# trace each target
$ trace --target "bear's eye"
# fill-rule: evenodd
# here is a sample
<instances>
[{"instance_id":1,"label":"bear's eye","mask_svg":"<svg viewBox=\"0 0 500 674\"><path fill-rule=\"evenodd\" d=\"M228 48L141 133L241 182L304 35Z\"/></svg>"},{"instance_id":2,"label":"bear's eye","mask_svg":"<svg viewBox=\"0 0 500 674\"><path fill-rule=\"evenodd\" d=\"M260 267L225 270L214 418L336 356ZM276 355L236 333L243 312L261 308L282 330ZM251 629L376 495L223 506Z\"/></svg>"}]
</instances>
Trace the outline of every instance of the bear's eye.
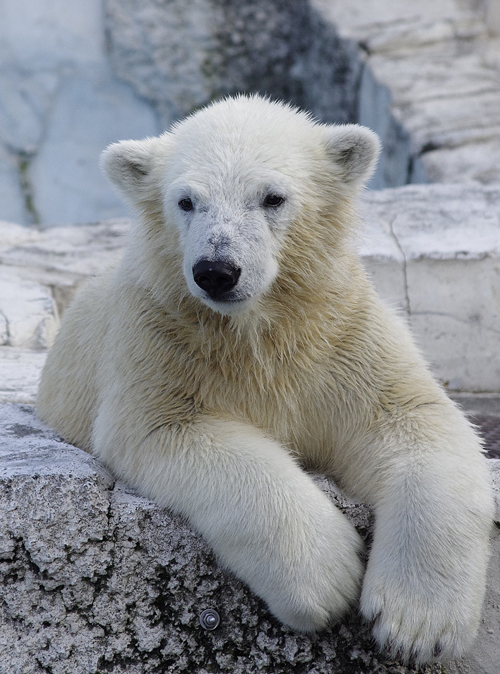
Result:
<instances>
[{"instance_id":1,"label":"bear's eye","mask_svg":"<svg viewBox=\"0 0 500 674\"><path fill-rule=\"evenodd\" d=\"M191 199L186 197L186 198L181 199L178 203L178 207L179 205L180 209L186 212L191 211L195 208Z\"/></svg>"},{"instance_id":2,"label":"bear's eye","mask_svg":"<svg viewBox=\"0 0 500 674\"><path fill-rule=\"evenodd\" d=\"M263 202L264 207L276 208L280 206L285 202L285 198L278 194L270 193L265 198Z\"/></svg>"}]
</instances>

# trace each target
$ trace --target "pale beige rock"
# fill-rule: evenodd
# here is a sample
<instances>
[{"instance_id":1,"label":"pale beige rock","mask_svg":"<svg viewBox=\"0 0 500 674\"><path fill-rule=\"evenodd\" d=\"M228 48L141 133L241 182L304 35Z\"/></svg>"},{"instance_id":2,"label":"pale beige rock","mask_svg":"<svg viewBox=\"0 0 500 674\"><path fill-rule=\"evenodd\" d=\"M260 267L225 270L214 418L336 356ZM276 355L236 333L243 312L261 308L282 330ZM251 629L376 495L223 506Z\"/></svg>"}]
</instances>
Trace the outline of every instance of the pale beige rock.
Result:
<instances>
[{"instance_id":1,"label":"pale beige rock","mask_svg":"<svg viewBox=\"0 0 500 674\"><path fill-rule=\"evenodd\" d=\"M379 294L388 305L408 313L408 303L405 272L405 260L403 252L396 238L391 230L390 222L380 216L377 206L372 207L372 192L366 192L364 202L365 224L359 235L359 242L358 249L364 264Z\"/></svg>"},{"instance_id":2,"label":"pale beige rock","mask_svg":"<svg viewBox=\"0 0 500 674\"><path fill-rule=\"evenodd\" d=\"M495 0L485 0L485 5L486 23L490 34L496 36L500 35L500 4Z\"/></svg>"},{"instance_id":3,"label":"pale beige rock","mask_svg":"<svg viewBox=\"0 0 500 674\"><path fill-rule=\"evenodd\" d=\"M433 0L419 0L418 4L409 0L363 0L363 2L344 2L340 0L312 0L312 4L330 20L336 22L340 27L342 33L359 41L365 38L368 31L372 33L393 31L397 34L409 29L417 32L425 27L444 20L458 21L468 23L477 21L476 15L472 14L466 3L459 6L455 0L441 0L437 2Z\"/></svg>"},{"instance_id":4,"label":"pale beige rock","mask_svg":"<svg viewBox=\"0 0 500 674\"><path fill-rule=\"evenodd\" d=\"M28 228L12 223L0 222L0 401L34 404L40 374L46 355L46 350L51 344L59 325L60 317L80 285L90 276L100 272L113 263L120 255L125 234L129 226L129 220L114 220L103 223L74 227L55 227L42 230Z\"/></svg>"},{"instance_id":5,"label":"pale beige rock","mask_svg":"<svg viewBox=\"0 0 500 674\"><path fill-rule=\"evenodd\" d=\"M115 261L122 249L122 238L126 233L130 225L130 219L123 218L108 220L103 222L74 226L49 227L38 229L23 227L14 223L0 222L0 265L17 266L34 269L36 274L43 274L39 278L47 279L49 283L55 282L59 275L62 280L66 274L68 279L76 281L102 270L103 265L108 265Z\"/></svg>"},{"instance_id":6,"label":"pale beige rock","mask_svg":"<svg viewBox=\"0 0 500 674\"><path fill-rule=\"evenodd\" d=\"M379 278L386 279L378 287L380 294L391 303L396 302L406 314L414 335L438 378L450 388L474 391L500 391L500 363L498 359L498 346L500 335L500 305L498 299L500 272L500 189L470 185L409 186L365 194L366 231L379 238L391 236L396 244L397 253L387 245L383 256L372 255L367 258L367 266L377 285ZM399 269L403 277L402 291Z\"/></svg>"},{"instance_id":7,"label":"pale beige rock","mask_svg":"<svg viewBox=\"0 0 500 674\"><path fill-rule=\"evenodd\" d=\"M500 137L486 142L476 143L454 148L445 148L427 152L424 157L425 166L429 179L434 182L463 183L470 181L487 185L500 185Z\"/></svg>"},{"instance_id":8,"label":"pale beige rock","mask_svg":"<svg viewBox=\"0 0 500 674\"><path fill-rule=\"evenodd\" d=\"M417 3L407 0L385 0L381 3L375 0L347 3L340 0L312 0L324 18L337 25L341 36L356 40L366 54L366 62L378 82L388 87L392 96L390 107L393 115L409 133L413 151L419 153L428 179L443 182L463 182L469 180L484 184L499 184L498 145L500 141L500 40L498 36L498 2L491 0L485 3L457 0L422 0Z\"/></svg>"},{"instance_id":9,"label":"pale beige rock","mask_svg":"<svg viewBox=\"0 0 500 674\"><path fill-rule=\"evenodd\" d=\"M82 282L90 276L100 272L112 264L119 258L123 245L123 239L130 224L129 219L115 219L101 223L69 227L51 227L43 229L28 228L12 223L0 222L0 274L7 278L21 278L26 282L32 282L44 286L51 294L56 304L58 312L62 314L65 308ZM25 302L23 306L25 312L30 313L31 309ZM0 323L0 336L3 327Z\"/></svg>"},{"instance_id":10,"label":"pale beige rock","mask_svg":"<svg viewBox=\"0 0 500 674\"><path fill-rule=\"evenodd\" d=\"M30 348L34 349L47 348L51 345L59 327L59 317L55 301L49 288L29 280L12 268L0 267L0 315L2 323L0 327L0 344L6 346Z\"/></svg>"},{"instance_id":11,"label":"pale beige rock","mask_svg":"<svg viewBox=\"0 0 500 674\"><path fill-rule=\"evenodd\" d=\"M0 402L35 404L40 375L44 364L47 352L43 350L33 350L8 347L0 347Z\"/></svg>"}]
</instances>

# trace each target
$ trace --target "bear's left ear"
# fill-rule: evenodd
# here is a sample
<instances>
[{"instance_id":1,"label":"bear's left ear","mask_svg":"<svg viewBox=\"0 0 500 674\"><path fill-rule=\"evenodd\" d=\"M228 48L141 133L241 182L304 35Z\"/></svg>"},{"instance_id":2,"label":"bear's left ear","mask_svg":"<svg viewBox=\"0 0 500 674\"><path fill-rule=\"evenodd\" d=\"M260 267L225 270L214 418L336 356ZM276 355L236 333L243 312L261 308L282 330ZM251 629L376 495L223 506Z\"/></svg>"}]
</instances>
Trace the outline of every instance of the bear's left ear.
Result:
<instances>
[{"instance_id":1,"label":"bear's left ear","mask_svg":"<svg viewBox=\"0 0 500 674\"><path fill-rule=\"evenodd\" d=\"M375 168L381 145L377 134L365 127L354 124L350 125L333 125L326 128L326 149L328 157L334 162L335 172L344 183L360 186L366 182L373 172Z\"/></svg>"}]
</instances>

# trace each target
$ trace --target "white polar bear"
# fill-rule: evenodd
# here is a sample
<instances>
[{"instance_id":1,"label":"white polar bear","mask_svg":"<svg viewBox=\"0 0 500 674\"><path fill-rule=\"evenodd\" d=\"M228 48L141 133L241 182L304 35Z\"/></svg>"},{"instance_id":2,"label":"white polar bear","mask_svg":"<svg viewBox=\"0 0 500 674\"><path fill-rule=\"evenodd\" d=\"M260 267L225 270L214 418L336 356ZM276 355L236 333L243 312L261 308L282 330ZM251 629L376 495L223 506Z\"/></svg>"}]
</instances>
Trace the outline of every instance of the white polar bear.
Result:
<instances>
[{"instance_id":1,"label":"white polar bear","mask_svg":"<svg viewBox=\"0 0 500 674\"><path fill-rule=\"evenodd\" d=\"M373 624L377 642L407 660L426 661L457 656L470 646L478 627L483 597L493 505L486 464L473 429L430 376L403 323L381 304L365 275L353 247L357 197L376 160L379 142L372 132L356 125L327 126L290 107L258 97L240 97L221 101L191 116L160 137L111 145L103 154L103 170L141 213L119 268L92 282L68 311L41 378L38 414L71 442L94 453L117 475L160 504L184 514L212 546L221 561L266 601L270 609L286 626L312 632L339 618L357 596L362 582L361 611ZM310 468L332 475L347 492L373 505L376 515L374 541L363 582L359 535L304 471Z\"/></svg>"}]
</instances>

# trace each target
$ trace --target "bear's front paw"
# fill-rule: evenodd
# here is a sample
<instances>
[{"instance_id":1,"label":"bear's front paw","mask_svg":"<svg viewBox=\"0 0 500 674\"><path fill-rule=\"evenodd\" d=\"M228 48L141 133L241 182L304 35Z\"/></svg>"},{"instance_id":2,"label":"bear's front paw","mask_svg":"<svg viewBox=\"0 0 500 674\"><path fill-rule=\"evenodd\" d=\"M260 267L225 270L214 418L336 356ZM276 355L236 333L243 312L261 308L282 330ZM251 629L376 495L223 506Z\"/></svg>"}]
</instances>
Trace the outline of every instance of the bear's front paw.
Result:
<instances>
[{"instance_id":1,"label":"bear's front paw","mask_svg":"<svg viewBox=\"0 0 500 674\"><path fill-rule=\"evenodd\" d=\"M270 609L277 618L286 625L300 632L316 632L339 620L358 598L364 569L359 554L362 547L361 539L349 523L340 519L336 524L336 532L332 531L330 536L325 536L325 531L319 531L316 539L317 545L314 549L307 549L302 559L296 557L292 566L280 571L280 582L274 583L272 593L266 597Z\"/></svg>"},{"instance_id":2,"label":"bear's front paw","mask_svg":"<svg viewBox=\"0 0 500 674\"><path fill-rule=\"evenodd\" d=\"M398 581L380 584L368 579L364 585L361 598L361 610L364 617L373 624L373 634L380 647L392 656L404 662L419 665L436 660L454 659L462 655L470 646L476 634L478 623L477 611L471 607L465 595L451 597L449 592L441 592L432 582L426 590L402 586Z\"/></svg>"}]
</instances>

